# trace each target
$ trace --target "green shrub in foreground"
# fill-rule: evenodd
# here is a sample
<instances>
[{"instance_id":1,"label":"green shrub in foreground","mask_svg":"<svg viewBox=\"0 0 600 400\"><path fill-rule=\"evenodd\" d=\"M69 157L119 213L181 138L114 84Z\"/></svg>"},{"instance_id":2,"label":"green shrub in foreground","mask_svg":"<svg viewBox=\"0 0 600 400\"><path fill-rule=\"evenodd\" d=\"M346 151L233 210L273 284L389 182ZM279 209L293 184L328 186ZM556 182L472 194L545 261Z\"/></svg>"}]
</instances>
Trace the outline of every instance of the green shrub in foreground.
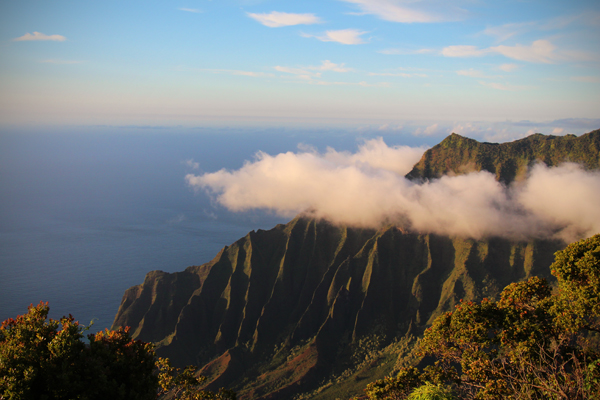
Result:
<instances>
[{"instance_id":1,"label":"green shrub in foreground","mask_svg":"<svg viewBox=\"0 0 600 400\"><path fill-rule=\"evenodd\" d=\"M435 385L428 382L427 383L417 388L408 396L408 400L455 400L456 398L452 392L450 388L445 387L441 385Z\"/></svg>"}]
</instances>

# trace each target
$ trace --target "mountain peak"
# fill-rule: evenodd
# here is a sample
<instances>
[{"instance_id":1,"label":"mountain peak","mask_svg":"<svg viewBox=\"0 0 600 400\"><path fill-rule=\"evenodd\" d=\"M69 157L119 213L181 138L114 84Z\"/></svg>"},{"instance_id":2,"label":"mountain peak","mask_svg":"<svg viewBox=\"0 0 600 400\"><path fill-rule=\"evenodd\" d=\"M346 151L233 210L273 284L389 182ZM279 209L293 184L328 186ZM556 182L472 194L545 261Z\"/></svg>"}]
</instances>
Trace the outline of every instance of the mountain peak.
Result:
<instances>
[{"instance_id":1,"label":"mountain peak","mask_svg":"<svg viewBox=\"0 0 600 400\"><path fill-rule=\"evenodd\" d=\"M594 169L600 167L600 129L578 137L574 135L556 136L537 133L516 141L504 143L484 143L453 133L437 145L426 151L420 160L405 177L415 180L426 180L438 178L446 174L456 175L485 170L495 175L497 180L507 184L524 176L530 166L537 162L542 162L549 166L555 166L565 162L576 162L581 164L587 169Z\"/></svg>"}]
</instances>

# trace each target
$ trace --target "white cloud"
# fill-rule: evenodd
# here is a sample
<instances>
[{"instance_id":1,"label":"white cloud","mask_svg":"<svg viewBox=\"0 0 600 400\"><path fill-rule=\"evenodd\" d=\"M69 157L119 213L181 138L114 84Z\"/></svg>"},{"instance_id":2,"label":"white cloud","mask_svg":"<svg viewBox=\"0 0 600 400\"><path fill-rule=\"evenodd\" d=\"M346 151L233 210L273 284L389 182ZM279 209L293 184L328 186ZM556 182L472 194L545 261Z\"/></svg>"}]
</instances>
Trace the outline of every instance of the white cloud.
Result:
<instances>
[{"instance_id":1,"label":"white cloud","mask_svg":"<svg viewBox=\"0 0 600 400\"><path fill-rule=\"evenodd\" d=\"M442 51L442 55L449 57L477 57L495 53L503 55L506 57L522 61L537 63L551 63L559 60L563 58L555 52L556 48L552 43L546 40L536 40L529 46L518 44L514 46L507 46L503 45L492 47L485 49L480 49L475 46L465 45L447 46Z\"/></svg>"},{"instance_id":2,"label":"white cloud","mask_svg":"<svg viewBox=\"0 0 600 400\"><path fill-rule=\"evenodd\" d=\"M194 170L198 170L200 168L200 164L192 159L188 159L182 162L182 163L189 168Z\"/></svg>"},{"instance_id":3,"label":"white cloud","mask_svg":"<svg viewBox=\"0 0 600 400\"><path fill-rule=\"evenodd\" d=\"M434 53L437 51L433 49L424 48L422 49L413 50L407 49L386 49L378 51L378 53L390 55L403 55L424 54L429 54Z\"/></svg>"},{"instance_id":4,"label":"white cloud","mask_svg":"<svg viewBox=\"0 0 600 400\"><path fill-rule=\"evenodd\" d=\"M366 43L360 36L368 32L355 29L345 29L343 30L338 30L326 31L324 35L320 36L313 35L307 34L302 34L303 37L312 37L316 38L321 41L326 42L337 42L343 44L350 45L354 45Z\"/></svg>"},{"instance_id":5,"label":"white cloud","mask_svg":"<svg viewBox=\"0 0 600 400\"><path fill-rule=\"evenodd\" d=\"M345 63L338 64L334 63L329 60L324 60L321 65L317 66L310 66L294 68L294 67L279 66L275 66L274 69L280 72L292 74L297 76L298 78L308 80L315 78L319 78L322 76L322 72L312 72L315 71L329 71L341 73L352 71L352 69L345 67Z\"/></svg>"},{"instance_id":6,"label":"white cloud","mask_svg":"<svg viewBox=\"0 0 600 400\"><path fill-rule=\"evenodd\" d=\"M385 224L391 224L414 231L479 238L490 236L501 236L520 239L536 237L558 237L569 240L587 236L600 231L600 209L596 205L600 192L600 172L588 172L573 164L550 168L540 165L533 168L526 179L508 188L496 181L489 172L479 172L453 177L447 176L424 183L412 182L402 177L419 158L424 149L412 149L404 147L388 147L380 138L366 143L354 154L329 149L323 155L313 151L295 153L289 152L273 156L260 152L253 162L246 162L241 169L234 171L223 170L199 175L188 174L185 179L192 188L212 193L218 202L232 211L242 211L252 209L269 209L290 217L299 213L345 225L377 228Z\"/></svg>"},{"instance_id":7,"label":"white cloud","mask_svg":"<svg viewBox=\"0 0 600 400\"><path fill-rule=\"evenodd\" d=\"M479 49L475 46L467 45L456 45L450 46L443 48L442 55L449 57L477 57L485 55L488 52L485 50Z\"/></svg>"},{"instance_id":8,"label":"white cloud","mask_svg":"<svg viewBox=\"0 0 600 400\"><path fill-rule=\"evenodd\" d=\"M505 91L517 91L529 89L529 87L523 86L514 85L498 83L494 82L489 82L479 81L479 84L493 89Z\"/></svg>"},{"instance_id":9,"label":"white cloud","mask_svg":"<svg viewBox=\"0 0 600 400\"><path fill-rule=\"evenodd\" d=\"M436 123L424 128L418 128L413 134L413 135L418 136L433 136L447 133L438 125L440 124Z\"/></svg>"},{"instance_id":10,"label":"white cloud","mask_svg":"<svg viewBox=\"0 0 600 400\"><path fill-rule=\"evenodd\" d=\"M247 13L248 16L268 27L280 27L298 25L304 25L317 24L322 22L319 17L309 13L303 14L299 14L282 12L272 11L274 12L261 14L255 13Z\"/></svg>"},{"instance_id":11,"label":"white cloud","mask_svg":"<svg viewBox=\"0 0 600 400\"><path fill-rule=\"evenodd\" d=\"M559 135L563 134L565 130L562 128L554 128L552 132L553 135Z\"/></svg>"},{"instance_id":12,"label":"white cloud","mask_svg":"<svg viewBox=\"0 0 600 400\"><path fill-rule=\"evenodd\" d=\"M533 42L531 46L525 46L518 44L514 46L506 46L502 45L491 48L488 50L499 53L509 58L524 61L538 63L551 63L559 58L554 52L556 48L552 43L546 40L538 40Z\"/></svg>"},{"instance_id":13,"label":"white cloud","mask_svg":"<svg viewBox=\"0 0 600 400\"><path fill-rule=\"evenodd\" d=\"M421 23L434 22L456 18L454 10L446 8L439 14L434 14L423 8L435 8L439 10L440 4L433 6L427 2L422 2L411 0L341 0L350 3L355 4L361 12L357 15L363 15L367 14L376 16L387 21L405 23Z\"/></svg>"},{"instance_id":14,"label":"white cloud","mask_svg":"<svg viewBox=\"0 0 600 400\"><path fill-rule=\"evenodd\" d=\"M600 77L596 76L574 76L576 77L571 77L570 80L578 82L591 83L600 83Z\"/></svg>"},{"instance_id":15,"label":"white cloud","mask_svg":"<svg viewBox=\"0 0 600 400\"><path fill-rule=\"evenodd\" d=\"M504 41L512 37L526 32L530 30L535 26L535 22L526 22L524 23L511 23L499 26L491 27L486 28L483 33L488 35L495 36L499 42Z\"/></svg>"},{"instance_id":16,"label":"white cloud","mask_svg":"<svg viewBox=\"0 0 600 400\"><path fill-rule=\"evenodd\" d=\"M317 73L310 71L306 69L281 66L273 67L276 71L296 75L297 78L309 80L313 78L320 78L322 73L317 72Z\"/></svg>"},{"instance_id":17,"label":"white cloud","mask_svg":"<svg viewBox=\"0 0 600 400\"><path fill-rule=\"evenodd\" d=\"M187 12L196 13L200 13L203 12L199 9L187 8L178 8L178 10Z\"/></svg>"},{"instance_id":18,"label":"white cloud","mask_svg":"<svg viewBox=\"0 0 600 400\"><path fill-rule=\"evenodd\" d=\"M358 82L351 82L329 81L319 81L313 80L308 83L312 84L324 86L351 86L374 87L390 87L391 85L387 82L369 83L364 81Z\"/></svg>"},{"instance_id":19,"label":"white cloud","mask_svg":"<svg viewBox=\"0 0 600 400\"><path fill-rule=\"evenodd\" d=\"M491 76L487 76L481 71L475 70L471 68L472 69L466 70L462 70L456 71L457 74L463 76L478 78L494 78Z\"/></svg>"},{"instance_id":20,"label":"white cloud","mask_svg":"<svg viewBox=\"0 0 600 400\"><path fill-rule=\"evenodd\" d=\"M410 78L415 77L419 77L423 78L428 76L426 74L418 73L368 73L369 76L384 76L401 77Z\"/></svg>"},{"instance_id":21,"label":"white cloud","mask_svg":"<svg viewBox=\"0 0 600 400\"><path fill-rule=\"evenodd\" d=\"M41 63L58 64L66 65L71 64L80 64L85 62L83 61L73 60L69 60L49 59L45 59L47 60L42 60L40 61Z\"/></svg>"},{"instance_id":22,"label":"white cloud","mask_svg":"<svg viewBox=\"0 0 600 400\"><path fill-rule=\"evenodd\" d=\"M34 31L33 34L29 33L17 38L13 39L15 41L64 41L67 39L64 36L55 34L53 35L46 35L40 32Z\"/></svg>"},{"instance_id":23,"label":"white cloud","mask_svg":"<svg viewBox=\"0 0 600 400\"><path fill-rule=\"evenodd\" d=\"M328 60L323 60L321 66L312 67L314 66L309 67L307 68L314 70L328 71L341 72L348 72L353 70L350 68L345 67L345 63L338 64L332 63L332 62Z\"/></svg>"},{"instance_id":24,"label":"white cloud","mask_svg":"<svg viewBox=\"0 0 600 400\"><path fill-rule=\"evenodd\" d=\"M517 69L518 69L519 66L515 64L506 63L508 64L503 64L498 67L501 70L507 72L511 72Z\"/></svg>"},{"instance_id":25,"label":"white cloud","mask_svg":"<svg viewBox=\"0 0 600 400\"><path fill-rule=\"evenodd\" d=\"M200 71L203 71L218 74L226 74L242 76L257 77L272 77L275 75L268 73L258 72L238 70L216 69L200 69Z\"/></svg>"}]
</instances>

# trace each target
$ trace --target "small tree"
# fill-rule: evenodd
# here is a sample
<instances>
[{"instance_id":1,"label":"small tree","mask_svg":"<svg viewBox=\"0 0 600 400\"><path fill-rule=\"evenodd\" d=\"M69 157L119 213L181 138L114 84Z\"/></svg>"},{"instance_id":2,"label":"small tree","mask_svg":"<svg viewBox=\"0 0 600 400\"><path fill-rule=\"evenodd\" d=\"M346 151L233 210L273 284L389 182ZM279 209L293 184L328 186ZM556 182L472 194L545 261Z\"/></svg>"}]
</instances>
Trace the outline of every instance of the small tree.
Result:
<instances>
[{"instance_id":1,"label":"small tree","mask_svg":"<svg viewBox=\"0 0 600 400\"><path fill-rule=\"evenodd\" d=\"M55 399L106 400L154 400L160 395L168 394L170 398L190 400L217 399L236 400L235 392L223 390L216 394L200 388L204 378L195 376L194 367L189 366L183 372L172 367L168 359L156 359L152 344L132 339L127 328L87 335L89 345L82 340L87 327L81 325L70 315L59 320L48 319L49 305L41 302L38 306L29 306L27 314L8 319L0 327L0 399L22 400Z\"/></svg>"},{"instance_id":2,"label":"small tree","mask_svg":"<svg viewBox=\"0 0 600 400\"><path fill-rule=\"evenodd\" d=\"M159 379L154 374L154 353L152 345L131 339L127 329L89 334L89 346L83 342L83 333L87 328L81 325L70 315L59 320L47 319L49 308L48 303L41 303L37 306L30 306L27 314L3 322L0 328L0 395L6 399L134 399L138 400L155 399Z\"/></svg>"}]
</instances>

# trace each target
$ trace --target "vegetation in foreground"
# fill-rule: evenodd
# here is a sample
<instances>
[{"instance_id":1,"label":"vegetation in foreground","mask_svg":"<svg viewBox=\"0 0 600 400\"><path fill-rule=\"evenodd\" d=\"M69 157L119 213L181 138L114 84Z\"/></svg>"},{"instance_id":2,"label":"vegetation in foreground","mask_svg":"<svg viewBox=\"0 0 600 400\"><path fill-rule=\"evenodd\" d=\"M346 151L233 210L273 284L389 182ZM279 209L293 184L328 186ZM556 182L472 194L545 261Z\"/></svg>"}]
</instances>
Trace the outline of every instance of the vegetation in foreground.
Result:
<instances>
[{"instance_id":1,"label":"vegetation in foreground","mask_svg":"<svg viewBox=\"0 0 600 400\"><path fill-rule=\"evenodd\" d=\"M426 332L418 347L425 368L403 367L395 377L387 377L369 384L365 392L368 399L483 399L600 399L600 234L572 244L558 253L550 271L557 279L557 287L553 288L543 279L534 276L527 281L510 284L502 291L498 301L462 302L452 311L438 317ZM225 390L215 393L199 389L204 379L195 375L193 366L181 371L172 367L168 359L156 358L152 344L131 339L127 328L87 335L89 343L83 341L85 329L71 316L48 321L48 304L41 303L37 306L30 306L27 314L3 322L0 328L0 399L155 399L161 396L173 399L236 399L235 393Z\"/></svg>"},{"instance_id":2,"label":"vegetation in foreground","mask_svg":"<svg viewBox=\"0 0 600 400\"><path fill-rule=\"evenodd\" d=\"M190 366L182 370L172 367L168 359L156 358L152 344L132 339L127 328L87 335L89 343L83 341L84 333L89 327L82 326L70 315L59 320L48 319L49 306L46 302L36 306L30 305L27 314L5 320L0 327L0 399L23 400L33 399L130 400L152 400L162 397L173 399L198 400L210 399L225 400L236 400L235 392L223 390L216 393L199 389L205 378L194 375L195 367Z\"/></svg>"},{"instance_id":3,"label":"vegetation in foreground","mask_svg":"<svg viewBox=\"0 0 600 400\"><path fill-rule=\"evenodd\" d=\"M556 253L556 260L551 266L551 272L557 279L557 287L553 289L544 279L533 277L527 281L511 284L503 290L498 301L464 302L456 306L455 310L440 316L426 332L418 347L420 354L429 365L421 369L410 367L404 368L394 377L389 377L370 383L365 391L368 399L448 399L452 398L471 399L600 399L600 234L580 241Z\"/></svg>"}]
</instances>

